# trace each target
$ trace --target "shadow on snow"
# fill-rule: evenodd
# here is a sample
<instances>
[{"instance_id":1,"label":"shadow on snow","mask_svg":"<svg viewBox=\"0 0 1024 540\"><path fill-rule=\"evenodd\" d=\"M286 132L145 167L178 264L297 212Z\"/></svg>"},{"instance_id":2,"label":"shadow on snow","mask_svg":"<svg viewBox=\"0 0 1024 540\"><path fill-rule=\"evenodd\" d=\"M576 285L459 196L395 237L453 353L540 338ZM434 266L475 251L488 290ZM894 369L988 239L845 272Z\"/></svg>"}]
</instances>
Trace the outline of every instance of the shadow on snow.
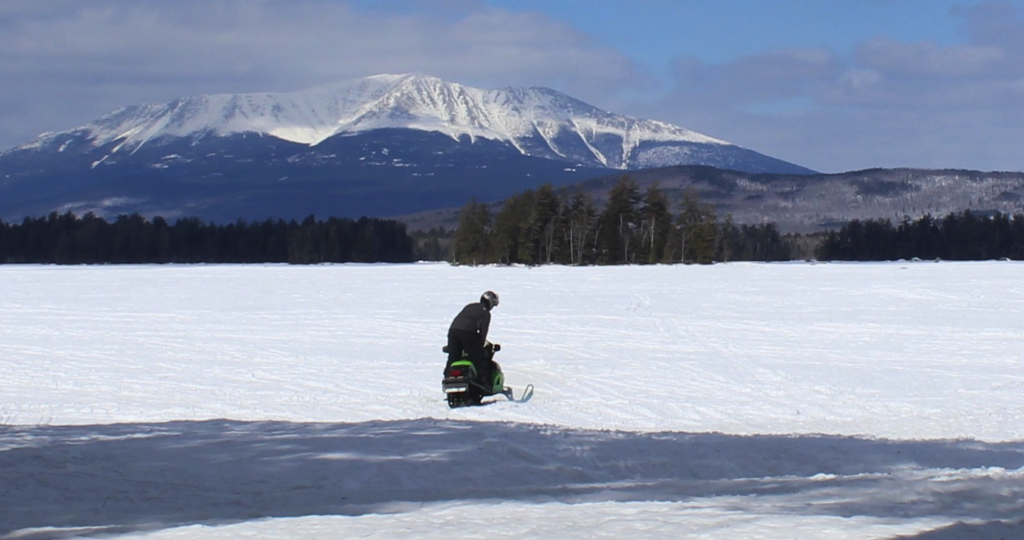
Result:
<instances>
[{"instance_id":1,"label":"shadow on snow","mask_svg":"<svg viewBox=\"0 0 1024 540\"><path fill-rule=\"evenodd\" d=\"M0 538L50 539L75 534L115 534L197 524L222 524L262 518L399 512L439 501L512 500L531 502L681 501L710 496L760 496L755 499L776 512L843 516L940 517L989 521L988 527L1018 526L1024 511L1024 488L1017 476L1004 473L1024 467L1024 443L986 443L974 441L893 441L834 436L736 436L719 434L645 433L576 430L526 424L421 419L340 424L211 421L47 427L0 426Z\"/></svg>"}]
</instances>

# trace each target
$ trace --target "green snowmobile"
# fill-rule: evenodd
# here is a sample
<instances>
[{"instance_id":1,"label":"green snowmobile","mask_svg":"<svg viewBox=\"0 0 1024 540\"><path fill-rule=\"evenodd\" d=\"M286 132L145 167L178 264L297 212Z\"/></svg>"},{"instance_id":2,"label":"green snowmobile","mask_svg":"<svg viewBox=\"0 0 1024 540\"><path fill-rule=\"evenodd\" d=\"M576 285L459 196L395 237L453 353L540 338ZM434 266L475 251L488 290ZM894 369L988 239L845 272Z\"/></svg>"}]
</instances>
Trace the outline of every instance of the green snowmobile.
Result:
<instances>
[{"instance_id":1,"label":"green snowmobile","mask_svg":"<svg viewBox=\"0 0 1024 540\"><path fill-rule=\"evenodd\" d=\"M509 400L513 400L512 388L504 386L504 377L500 367L493 359L494 353L500 350L500 345L487 342L484 347L486 355L486 361L491 362L493 376L491 381L480 381L476 369L464 351L460 359L446 366L442 383L442 388L447 397L449 407L453 408L467 406L480 405L483 397L499 394L506 396ZM443 346L443 352L448 353L448 346Z\"/></svg>"}]
</instances>

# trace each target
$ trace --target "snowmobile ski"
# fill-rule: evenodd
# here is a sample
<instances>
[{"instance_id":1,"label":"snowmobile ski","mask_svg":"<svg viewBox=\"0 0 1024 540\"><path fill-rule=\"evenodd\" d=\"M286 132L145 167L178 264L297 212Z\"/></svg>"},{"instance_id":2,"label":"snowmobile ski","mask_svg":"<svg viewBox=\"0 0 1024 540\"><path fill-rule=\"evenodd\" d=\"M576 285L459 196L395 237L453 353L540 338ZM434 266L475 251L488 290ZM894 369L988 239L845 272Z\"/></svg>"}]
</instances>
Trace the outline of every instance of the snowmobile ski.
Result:
<instances>
[{"instance_id":1,"label":"snowmobile ski","mask_svg":"<svg viewBox=\"0 0 1024 540\"><path fill-rule=\"evenodd\" d=\"M524 389L518 400L512 398L511 388L509 394L510 400L519 403L525 403L529 401L533 396L534 392L534 384L528 384Z\"/></svg>"}]
</instances>

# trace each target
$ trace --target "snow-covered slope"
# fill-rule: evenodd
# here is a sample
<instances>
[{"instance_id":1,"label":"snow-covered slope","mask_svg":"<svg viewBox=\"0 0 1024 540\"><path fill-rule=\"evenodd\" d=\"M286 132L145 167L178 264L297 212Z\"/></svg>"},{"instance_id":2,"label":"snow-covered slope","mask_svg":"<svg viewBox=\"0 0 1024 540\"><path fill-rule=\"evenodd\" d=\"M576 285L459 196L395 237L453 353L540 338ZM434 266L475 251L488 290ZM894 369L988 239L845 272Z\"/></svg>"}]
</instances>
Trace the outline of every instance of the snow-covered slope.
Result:
<instances>
[{"instance_id":1,"label":"snow-covered slope","mask_svg":"<svg viewBox=\"0 0 1024 540\"><path fill-rule=\"evenodd\" d=\"M689 145L735 146L726 142L660 121L641 120L606 112L554 90L543 88L514 88L490 90L469 87L420 74L375 76L325 85L290 93L222 94L183 98L167 103L125 107L70 132L45 134L22 149L39 148L67 133L80 134L97 147L117 142L114 152L135 151L149 141L165 137L195 138L250 133L268 135L292 142L314 146L335 135L348 135L386 128L408 129L442 133L456 140L481 138L509 143L525 155L577 161L585 164L620 169L663 166L684 163L692 152ZM645 144L684 143L684 147L645 149Z\"/></svg>"}]
</instances>

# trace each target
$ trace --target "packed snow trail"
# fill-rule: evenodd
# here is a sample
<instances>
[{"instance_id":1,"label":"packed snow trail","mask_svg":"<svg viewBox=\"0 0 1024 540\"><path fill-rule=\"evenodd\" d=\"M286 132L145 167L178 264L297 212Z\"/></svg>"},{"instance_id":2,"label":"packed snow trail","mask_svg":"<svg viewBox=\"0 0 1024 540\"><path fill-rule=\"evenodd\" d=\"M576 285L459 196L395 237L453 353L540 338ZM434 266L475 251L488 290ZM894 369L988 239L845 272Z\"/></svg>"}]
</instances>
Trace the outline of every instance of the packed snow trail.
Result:
<instances>
[{"instance_id":1,"label":"packed snow trail","mask_svg":"<svg viewBox=\"0 0 1024 540\"><path fill-rule=\"evenodd\" d=\"M588 268L468 268L443 265L0 267L0 445L0 538L51 538L112 533L128 537L221 539L241 536L348 538L365 534L386 538L510 538L733 537L775 539L951 538L950 533L986 538L1014 537L1024 512L1024 434L1019 345L1024 337L1024 296L1019 263L770 264ZM489 288L503 296L490 327L510 387L537 386L529 403L449 410L440 391L444 336L452 315Z\"/></svg>"}]
</instances>

